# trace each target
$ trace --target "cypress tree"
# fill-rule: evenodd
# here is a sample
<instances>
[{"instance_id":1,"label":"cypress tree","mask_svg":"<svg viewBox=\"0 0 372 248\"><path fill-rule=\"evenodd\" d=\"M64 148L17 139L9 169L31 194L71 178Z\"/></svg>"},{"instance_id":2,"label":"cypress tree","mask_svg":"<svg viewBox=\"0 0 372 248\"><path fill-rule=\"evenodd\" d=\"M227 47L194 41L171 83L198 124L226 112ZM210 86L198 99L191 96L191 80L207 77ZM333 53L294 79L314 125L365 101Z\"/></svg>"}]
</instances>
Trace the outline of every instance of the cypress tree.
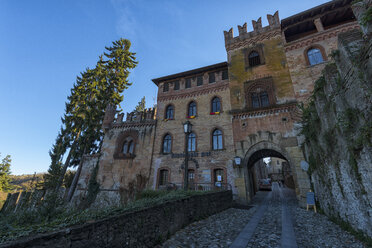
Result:
<instances>
[{"instance_id":1,"label":"cypress tree","mask_svg":"<svg viewBox=\"0 0 372 248\"><path fill-rule=\"evenodd\" d=\"M103 131L101 127L104 116L105 110L108 105L119 106L123 99L122 92L132 84L127 80L131 69L135 68L137 64L135 53L130 51L131 44L129 40L125 39L119 39L118 41L114 41L110 47L105 47L106 52L100 56L95 68L91 69L87 69L78 76L69 96L68 96L64 114L62 120L62 126L58 134L55 142L50 152L51 164L48 173L45 177L45 186L57 190L62 185L64 176L68 167L80 164L83 155L99 152L101 143L103 139ZM64 165L63 163L63 157L67 154Z\"/></svg>"}]
</instances>

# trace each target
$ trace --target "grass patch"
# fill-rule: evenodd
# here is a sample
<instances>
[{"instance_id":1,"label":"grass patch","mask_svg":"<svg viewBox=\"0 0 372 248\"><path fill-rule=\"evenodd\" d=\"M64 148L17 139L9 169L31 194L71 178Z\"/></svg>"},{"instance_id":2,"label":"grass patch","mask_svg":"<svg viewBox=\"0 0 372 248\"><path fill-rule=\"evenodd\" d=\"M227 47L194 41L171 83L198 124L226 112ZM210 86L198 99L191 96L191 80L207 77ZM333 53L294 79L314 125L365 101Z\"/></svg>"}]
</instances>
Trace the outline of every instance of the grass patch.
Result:
<instances>
[{"instance_id":1,"label":"grass patch","mask_svg":"<svg viewBox=\"0 0 372 248\"><path fill-rule=\"evenodd\" d=\"M160 191L146 190L139 194L138 194L135 201L131 202L124 206L107 207L98 209L96 208L89 208L84 210L72 209L66 207L60 204L52 209L45 207L41 207L37 209L7 214L6 215L0 214L0 243L15 240L21 237L59 230L71 226L81 224L122 214L126 212L138 210L173 201L190 197L190 196L206 194L211 192L199 191ZM47 211L53 211L47 215Z\"/></svg>"}]
</instances>

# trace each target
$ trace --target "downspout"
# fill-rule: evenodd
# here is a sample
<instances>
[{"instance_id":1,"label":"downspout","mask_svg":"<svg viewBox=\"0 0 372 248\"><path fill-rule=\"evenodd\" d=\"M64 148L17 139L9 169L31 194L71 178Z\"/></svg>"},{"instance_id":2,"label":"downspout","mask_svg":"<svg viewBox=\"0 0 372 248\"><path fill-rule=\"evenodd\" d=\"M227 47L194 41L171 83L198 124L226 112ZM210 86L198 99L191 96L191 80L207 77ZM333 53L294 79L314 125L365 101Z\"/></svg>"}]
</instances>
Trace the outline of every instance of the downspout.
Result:
<instances>
[{"instance_id":1,"label":"downspout","mask_svg":"<svg viewBox=\"0 0 372 248\"><path fill-rule=\"evenodd\" d=\"M157 120L155 120L155 128L153 142L152 151L151 153L150 166L148 180L149 183L150 181L151 174L152 168L153 159L154 153L155 142L156 136L157 124Z\"/></svg>"}]
</instances>

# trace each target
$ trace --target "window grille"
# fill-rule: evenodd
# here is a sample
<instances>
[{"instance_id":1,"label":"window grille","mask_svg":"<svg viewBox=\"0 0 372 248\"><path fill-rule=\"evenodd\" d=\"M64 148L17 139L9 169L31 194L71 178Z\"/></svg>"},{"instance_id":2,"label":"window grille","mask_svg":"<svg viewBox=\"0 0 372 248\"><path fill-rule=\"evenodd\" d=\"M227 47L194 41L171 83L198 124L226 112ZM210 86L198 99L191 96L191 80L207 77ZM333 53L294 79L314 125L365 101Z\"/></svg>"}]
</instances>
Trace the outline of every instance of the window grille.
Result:
<instances>
[{"instance_id":1,"label":"window grille","mask_svg":"<svg viewBox=\"0 0 372 248\"><path fill-rule=\"evenodd\" d=\"M251 67L256 66L261 64L260 60L260 56L259 55L256 51L252 51L249 55L248 57L249 61L249 66Z\"/></svg>"},{"instance_id":2,"label":"window grille","mask_svg":"<svg viewBox=\"0 0 372 248\"><path fill-rule=\"evenodd\" d=\"M162 186L167 185L168 181L168 170L160 170L159 181L159 186Z\"/></svg>"}]
</instances>

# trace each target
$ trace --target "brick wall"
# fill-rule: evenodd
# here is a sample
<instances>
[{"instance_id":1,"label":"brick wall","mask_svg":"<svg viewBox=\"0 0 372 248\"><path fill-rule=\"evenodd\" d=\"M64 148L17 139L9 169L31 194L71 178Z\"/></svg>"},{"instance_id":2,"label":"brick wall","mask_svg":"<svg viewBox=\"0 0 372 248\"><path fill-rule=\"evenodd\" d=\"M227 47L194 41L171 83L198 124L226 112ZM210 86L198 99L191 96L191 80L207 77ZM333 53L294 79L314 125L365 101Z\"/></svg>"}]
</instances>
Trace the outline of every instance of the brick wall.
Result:
<instances>
[{"instance_id":1,"label":"brick wall","mask_svg":"<svg viewBox=\"0 0 372 248\"><path fill-rule=\"evenodd\" d=\"M203 74L196 74L191 79L191 87L186 89L185 86L185 78L179 77L180 86L180 90L173 90L173 86L170 82L169 91L163 92L163 83L161 83L158 91L157 120L157 127L155 141L153 171L150 181L150 186L157 189L159 181L158 174L161 169L168 169L169 181L175 183L182 183L184 179L184 171L183 167L184 159L182 155L185 150L185 134L183 130L183 123L189 120L193 125L192 129L196 137L196 150L197 156L192 158L198 163L189 160L189 169L194 170L195 176L194 183L214 183L214 169L224 169L224 175L223 182L232 184L233 191L236 191L233 178L234 174L233 168L234 148L232 134L231 115L229 114L230 106L230 97L228 79L222 79L222 70L227 69L226 67L216 71L204 71ZM212 132L217 128L223 132L223 150L214 151L212 148ZM172 137L172 150L171 154L163 154L162 149L163 137L169 133ZM211 115L211 102L214 97L219 97L221 101L221 112L216 115ZM187 118L188 105L191 101L195 101L197 108L197 113L195 118L191 119ZM164 120L166 107L170 104L174 105L174 120ZM210 84L208 78L210 72L214 72L216 81ZM197 75L203 75L203 85L197 87Z\"/></svg>"}]
</instances>

